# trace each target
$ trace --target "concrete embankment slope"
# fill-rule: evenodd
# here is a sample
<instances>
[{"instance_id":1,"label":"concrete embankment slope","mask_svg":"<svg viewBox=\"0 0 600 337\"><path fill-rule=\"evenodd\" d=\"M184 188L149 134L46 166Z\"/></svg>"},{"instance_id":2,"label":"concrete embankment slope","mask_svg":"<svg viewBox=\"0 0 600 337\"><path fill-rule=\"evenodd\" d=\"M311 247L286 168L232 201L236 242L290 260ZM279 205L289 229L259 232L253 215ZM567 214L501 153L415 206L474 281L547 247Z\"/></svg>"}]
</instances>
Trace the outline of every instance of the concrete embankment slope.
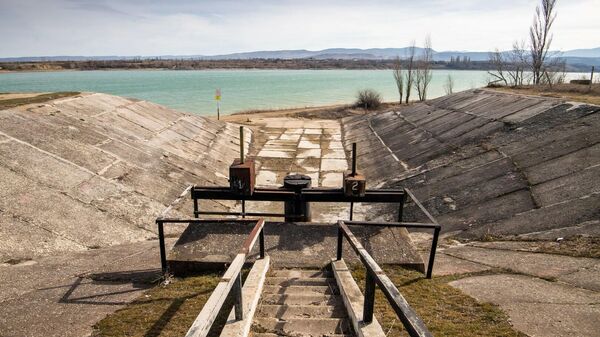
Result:
<instances>
[{"instance_id":1,"label":"concrete embankment slope","mask_svg":"<svg viewBox=\"0 0 600 337\"><path fill-rule=\"evenodd\" d=\"M152 103L102 94L84 94L74 97L0 111L0 262L10 262L63 252L83 250L155 238L154 218L189 184L226 184L228 167L239 150L238 126L172 110ZM184 209L191 209L188 203Z\"/></svg>"},{"instance_id":2,"label":"concrete embankment slope","mask_svg":"<svg viewBox=\"0 0 600 337\"><path fill-rule=\"evenodd\" d=\"M346 148L354 141L359 143L359 166L367 175L371 185L410 187L442 224L444 232L458 232L460 236L474 238L489 235L509 236L516 235L526 238L558 237L579 234L599 235L600 199L600 107L563 102L556 99L515 95L485 90L469 90L382 114L350 117L343 120Z\"/></svg>"}]
</instances>

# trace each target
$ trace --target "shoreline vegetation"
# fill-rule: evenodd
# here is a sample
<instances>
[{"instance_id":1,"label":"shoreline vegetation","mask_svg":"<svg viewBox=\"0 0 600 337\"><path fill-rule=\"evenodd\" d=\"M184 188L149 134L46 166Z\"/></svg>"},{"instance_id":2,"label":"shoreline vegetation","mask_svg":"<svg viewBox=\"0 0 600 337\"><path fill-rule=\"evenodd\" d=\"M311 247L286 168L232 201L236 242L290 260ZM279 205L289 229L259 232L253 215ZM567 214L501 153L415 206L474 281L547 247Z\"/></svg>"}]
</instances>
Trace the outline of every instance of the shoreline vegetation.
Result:
<instances>
[{"instance_id":1,"label":"shoreline vegetation","mask_svg":"<svg viewBox=\"0 0 600 337\"><path fill-rule=\"evenodd\" d=\"M68 71L83 70L209 70L234 69L261 69L284 70L326 70L335 69L358 70L393 70L396 60L389 59L308 59L251 59L229 60L191 60L156 59L67 61L15 62L0 62L0 72ZM473 61L467 59L455 61L432 61L431 69L446 70L493 70L495 65L489 61ZM584 72L589 71L588 67L582 68L572 65L566 70L570 72Z\"/></svg>"},{"instance_id":2,"label":"shoreline vegetation","mask_svg":"<svg viewBox=\"0 0 600 337\"><path fill-rule=\"evenodd\" d=\"M366 110L361 107L356 107L356 103L298 107L275 109L251 109L233 112L221 116L221 121L243 123L252 118L273 117L288 117L312 119L316 118L329 119L335 119L353 115L374 112L384 112L400 108L407 104L390 101L382 102L380 107L374 110ZM482 89L510 92L516 94L549 97L590 104L600 105L600 83L595 83L590 86L585 85L567 84L548 86L535 86L531 85L525 86L512 87L493 85ZM81 92L19 93L8 93L0 92L0 110L7 109L26 104L41 103L55 99L79 95ZM216 119L216 116L204 116L208 118ZM419 102L412 100L408 105Z\"/></svg>"}]
</instances>

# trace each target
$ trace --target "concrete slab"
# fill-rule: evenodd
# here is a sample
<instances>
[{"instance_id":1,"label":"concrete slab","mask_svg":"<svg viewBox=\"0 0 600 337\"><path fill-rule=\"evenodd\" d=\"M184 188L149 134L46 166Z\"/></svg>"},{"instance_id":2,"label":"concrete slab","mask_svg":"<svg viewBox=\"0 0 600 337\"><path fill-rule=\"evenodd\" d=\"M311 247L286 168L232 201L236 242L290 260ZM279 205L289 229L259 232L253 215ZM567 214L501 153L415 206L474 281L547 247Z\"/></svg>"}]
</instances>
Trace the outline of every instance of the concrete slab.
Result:
<instances>
[{"instance_id":1,"label":"concrete slab","mask_svg":"<svg viewBox=\"0 0 600 337\"><path fill-rule=\"evenodd\" d=\"M344 150L342 149L338 150L325 150L322 157L324 158L331 159L346 159L346 154Z\"/></svg>"},{"instance_id":2,"label":"concrete slab","mask_svg":"<svg viewBox=\"0 0 600 337\"><path fill-rule=\"evenodd\" d=\"M318 128L306 128L304 131L304 135L321 135L322 133L322 129Z\"/></svg>"},{"instance_id":3,"label":"concrete slab","mask_svg":"<svg viewBox=\"0 0 600 337\"><path fill-rule=\"evenodd\" d=\"M300 142L298 144L298 148L301 149L320 149L320 145L317 141L313 141L309 140L305 139L307 140L300 140Z\"/></svg>"},{"instance_id":4,"label":"concrete slab","mask_svg":"<svg viewBox=\"0 0 600 337\"><path fill-rule=\"evenodd\" d=\"M259 157L276 158L293 158L293 152L280 151L272 150L261 150L258 154Z\"/></svg>"},{"instance_id":5,"label":"concrete slab","mask_svg":"<svg viewBox=\"0 0 600 337\"><path fill-rule=\"evenodd\" d=\"M256 185L259 186L274 186L277 182L277 173L272 171L264 170L260 170L256 176Z\"/></svg>"},{"instance_id":6,"label":"concrete slab","mask_svg":"<svg viewBox=\"0 0 600 337\"><path fill-rule=\"evenodd\" d=\"M294 169L296 170L303 169L308 172L315 172L319 171L320 167L320 161L319 159L307 158L299 158L301 159L296 159L294 162Z\"/></svg>"},{"instance_id":7,"label":"concrete slab","mask_svg":"<svg viewBox=\"0 0 600 337\"><path fill-rule=\"evenodd\" d=\"M472 262L503 269L547 279L558 279L569 283L574 286L591 289L596 289L600 288L600 278L590 279L585 276L597 275L600 268L600 260L591 258L578 258L553 254L534 253L497 249L491 249L476 247L463 246L461 247L452 247L444 250L444 254Z\"/></svg>"},{"instance_id":8,"label":"concrete slab","mask_svg":"<svg viewBox=\"0 0 600 337\"><path fill-rule=\"evenodd\" d=\"M454 257L443 253L443 249L438 249L438 253L436 254L433 272L433 276L459 275L462 274L483 272L491 269L492 267L482 264L459 258ZM428 256L429 252L424 252L423 254L424 261Z\"/></svg>"},{"instance_id":9,"label":"concrete slab","mask_svg":"<svg viewBox=\"0 0 600 337\"><path fill-rule=\"evenodd\" d=\"M325 187L340 188L343 186L343 173L339 172L328 172L330 173L325 173L323 174L323 178L321 184L321 186Z\"/></svg>"},{"instance_id":10,"label":"concrete slab","mask_svg":"<svg viewBox=\"0 0 600 337\"><path fill-rule=\"evenodd\" d=\"M496 303L508 313L515 328L531 336L599 336L595 322L600 315L600 308L597 304L600 299L598 293L586 290L574 288L561 284L521 275L500 274L496 275L470 277L451 282L450 284L480 301Z\"/></svg>"},{"instance_id":11,"label":"concrete slab","mask_svg":"<svg viewBox=\"0 0 600 337\"><path fill-rule=\"evenodd\" d=\"M93 325L108 314L114 312L139 296L160 273L157 240L123 245L37 259L26 265L0 265L0 330L3 336L86 336L91 334ZM172 245L174 239L167 239L168 247Z\"/></svg>"},{"instance_id":12,"label":"concrete slab","mask_svg":"<svg viewBox=\"0 0 600 337\"><path fill-rule=\"evenodd\" d=\"M282 140L297 141L300 139L300 134L289 134L283 133L278 139Z\"/></svg>"},{"instance_id":13,"label":"concrete slab","mask_svg":"<svg viewBox=\"0 0 600 337\"><path fill-rule=\"evenodd\" d=\"M296 157L299 158L321 158L321 149L300 149L299 147Z\"/></svg>"},{"instance_id":14,"label":"concrete slab","mask_svg":"<svg viewBox=\"0 0 600 337\"><path fill-rule=\"evenodd\" d=\"M321 166L321 170L324 171L335 171L342 172L348 169L348 165L346 160L344 159L328 159L324 158L326 159L322 159Z\"/></svg>"},{"instance_id":15,"label":"concrete slab","mask_svg":"<svg viewBox=\"0 0 600 337\"><path fill-rule=\"evenodd\" d=\"M271 258L271 265L278 267L323 267L335 254L337 238L337 229L335 224L305 223L290 223L269 222L265 224L265 238L266 252ZM222 265L231 261L251 229L248 225L221 223L217 225L188 226L168 256L169 263L173 272L187 271L211 265ZM423 263L418 253L412 245L405 229L362 227L353 226L352 231L379 264L384 264L388 263L406 265L423 270ZM344 257L349 261L355 261L356 257L349 247L344 245ZM258 246L250 257L256 257Z\"/></svg>"}]
</instances>

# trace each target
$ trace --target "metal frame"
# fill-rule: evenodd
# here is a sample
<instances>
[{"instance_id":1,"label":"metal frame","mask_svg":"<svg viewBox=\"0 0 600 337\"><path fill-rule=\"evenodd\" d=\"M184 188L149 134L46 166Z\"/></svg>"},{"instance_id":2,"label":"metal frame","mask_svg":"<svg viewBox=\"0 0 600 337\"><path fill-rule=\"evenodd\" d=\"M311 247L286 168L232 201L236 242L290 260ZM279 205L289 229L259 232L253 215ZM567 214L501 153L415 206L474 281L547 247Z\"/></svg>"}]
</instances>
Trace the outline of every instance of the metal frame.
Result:
<instances>
[{"instance_id":1,"label":"metal frame","mask_svg":"<svg viewBox=\"0 0 600 337\"><path fill-rule=\"evenodd\" d=\"M416 228L433 229L434 232L429 256L429 260L426 273L425 274L427 279L431 279L439 234L441 227L439 224L427 223L399 222L377 222L355 221L347 221L339 220L338 225L337 260L342 259L343 232L340 227L340 222L346 225L371 226L384 227Z\"/></svg>"},{"instance_id":2,"label":"metal frame","mask_svg":"<svg viewBox=\"0 0 600 337\"><path fill-rule=\"evenodd\" d=\"M338 246L337 259L342 260L342 248L343 236L347 239L353 249L358 255L362 263L366 269L366 279L363 312L363 322L369 325L373 320L373 313L375 297L375 291L376 285L378 285L403 324L408 333L412 337L433 337L422 320L410 306L393 283L371 256L362 246L358 240L352 233L344 221L340 220L338 223ZM353 222L348 222L348 224L355 225L363 225L367 223ZM369 225L380 225L384 226L387 224L375 223ZM402 227L405 224L395 224Z\"/></svg>"},{"instance_id":3,"label":"metal frame","mask_svg":"<svg viewBox=\"0 0 600 337\"><path fill-rule=\"evenodd\" d=\"M246 196L233 192L227 187L205 187L193 186L190 193L194 206L194 215L196 218L200 215L234 215L243 217L249 216L279 217L284 218L286 214L275 213L245 212L245 201L276 201L283 202L287 201L308 202L329 202L350 203L350 221L353 217L353 205L355 202L378 203L398 203L398 221L402 221L404 203L406 198L406 194L404 189L388 189L366 190L366 195L361 197L345 195L342 188L337 189L333 188L305 188L297 193L290 190L278 188L255 188L253 195ZM200 211L199 204L199 200L230 200L241 201L242 205L242 212L226 212Z\"/></svg>"},{"instance_id":4,"label":"metal frame","mask_svg":"<svg viewBox=\"0 0 600 337\"><path fill-rule=\"evenodd\" d=\"M176 219L175 218L159 218L155 220L158 227L159 244L162 274L166 274L168 271L164 232L164 224L180 224L185 223L190 225L195 224L202 224L200 225L219 223L235 223L246 224L261 221L262 223L260 231L260 258L264 258L264 234L262 228L264 225L264 219L209 219L185 218ZM246 241L253 235L256 228L255 227ZM253 241L251 245L255 245ZM244 246L246 248L246 242Z\"/></svg>"}]
</instances>

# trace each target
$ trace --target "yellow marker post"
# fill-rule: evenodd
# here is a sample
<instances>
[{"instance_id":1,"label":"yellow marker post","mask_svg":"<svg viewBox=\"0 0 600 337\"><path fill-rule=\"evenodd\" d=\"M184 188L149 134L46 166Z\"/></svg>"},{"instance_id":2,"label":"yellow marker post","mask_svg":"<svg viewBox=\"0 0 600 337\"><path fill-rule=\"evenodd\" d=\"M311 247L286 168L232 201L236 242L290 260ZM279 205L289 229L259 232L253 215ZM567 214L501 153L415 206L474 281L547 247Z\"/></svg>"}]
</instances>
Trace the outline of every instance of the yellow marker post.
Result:
<instances>
[{"instance_id":1,"label":"yellow marker post","mask_svg":"<svg viewBox=\"0 0 600 337\"><path fill-rule=\"evenodd\" d=\"M220 107L221 93L221 89L219 88L217 88L215 92L215 99L217 103L217 115L218 121L220 118Z\"/></svg>"}]
</instances>

